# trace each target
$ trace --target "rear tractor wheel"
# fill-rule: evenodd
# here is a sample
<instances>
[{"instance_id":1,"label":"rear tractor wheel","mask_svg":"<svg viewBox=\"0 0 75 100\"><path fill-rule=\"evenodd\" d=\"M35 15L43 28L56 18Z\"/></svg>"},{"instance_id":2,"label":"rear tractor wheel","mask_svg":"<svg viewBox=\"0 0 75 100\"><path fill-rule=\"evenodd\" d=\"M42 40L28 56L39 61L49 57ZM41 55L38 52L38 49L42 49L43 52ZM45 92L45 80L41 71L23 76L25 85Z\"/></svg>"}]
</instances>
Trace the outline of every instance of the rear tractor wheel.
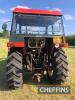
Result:
<instances>
[{"instance_id":1,"label":"rear tractor wheel","mask_svg":"<svg viewBox=\"0 0 75 100\"><path fill-rule=\"evenodd\" d=\"M23 84L23 69L22 58L22 54L20 52L16 51L16 52L11 53L8 57L7 61L6 70L7 79L8 87L13 88L17 88L22 86Z\"/></svg>"},{"instance_id":2,"label":"rear tractor wheel","mask_svg":"<svg viewBox=\"0 0 75 100\"><path fill-rule=\"evenodd\" d=\"M62 84L66 81L68 70L67 64L68 66L67 57L65 56L65 52L61 49L63 48L59 48L57 49L56 49L52 55L52 62L51 60L52 64L52 76L50 76L51 71L48 70L48 75L47 73L48 79L49 81L54 84Z\"/></svg>"}]
</instances>

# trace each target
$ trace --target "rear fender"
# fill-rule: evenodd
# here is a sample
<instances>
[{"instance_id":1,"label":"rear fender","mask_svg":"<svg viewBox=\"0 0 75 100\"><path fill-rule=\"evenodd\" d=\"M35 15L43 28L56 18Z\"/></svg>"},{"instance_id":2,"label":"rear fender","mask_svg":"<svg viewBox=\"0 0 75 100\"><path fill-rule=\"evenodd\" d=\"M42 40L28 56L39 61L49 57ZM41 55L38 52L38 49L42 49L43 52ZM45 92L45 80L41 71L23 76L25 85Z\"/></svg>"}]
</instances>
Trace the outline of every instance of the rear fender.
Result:
<instances>
[{"instance_id":1,"label":"rear fender","mask_svg":"<svg viewBox=\"0 0 75 100\"><path fill-rule=\"evenodd\" d=\"M67 48L68 47L68 43L66 43L65 38L62 36L53 36L53 43L54 43L56 47L63 47Z\"/></svg>"}]
</instances>

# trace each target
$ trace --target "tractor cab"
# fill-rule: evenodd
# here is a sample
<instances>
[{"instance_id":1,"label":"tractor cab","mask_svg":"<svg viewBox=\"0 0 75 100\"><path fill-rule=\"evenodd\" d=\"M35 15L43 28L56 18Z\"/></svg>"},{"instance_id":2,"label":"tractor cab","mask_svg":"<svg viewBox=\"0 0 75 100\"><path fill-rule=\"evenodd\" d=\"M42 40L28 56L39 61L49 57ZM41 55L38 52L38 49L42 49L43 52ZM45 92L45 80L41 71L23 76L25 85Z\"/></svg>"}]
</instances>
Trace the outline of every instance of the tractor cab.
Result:
<instances>
[{"instance_id":1,"label":"tractor cab","mask_svg":"<svg viewBox=\"0 0 75 100\"><path fill-rule=\"evenodd\" d=\"M27 34L34 35L32 34L37 35L63 35L64 33L62 19L62 15L54 15L40 14L32 14L34 13L30 14L28 14L24 13L26 14L22 13L24 14L20 13L15 13L14 11L12 25L11 34Z\"/></svg>"}]
</instances>

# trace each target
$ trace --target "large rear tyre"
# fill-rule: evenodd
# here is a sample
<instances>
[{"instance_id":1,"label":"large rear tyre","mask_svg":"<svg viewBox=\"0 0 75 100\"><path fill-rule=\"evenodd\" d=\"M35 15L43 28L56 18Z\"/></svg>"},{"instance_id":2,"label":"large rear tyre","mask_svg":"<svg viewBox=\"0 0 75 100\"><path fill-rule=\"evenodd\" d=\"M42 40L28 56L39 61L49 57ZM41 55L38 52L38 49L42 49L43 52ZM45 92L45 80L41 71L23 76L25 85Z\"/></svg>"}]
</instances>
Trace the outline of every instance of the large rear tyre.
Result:
<instances>
[{"instance_id":1,"label":"large rear tyre","mask_svg":"<svg viewBox=\"0 0 75 100\"><path fill-rule=\"evenodd\" d=\"M52 65L53 71L52 69L53 73L51 77L50 75L49 77L50 71L48 71L48 79L51 83L56 84L63 84L65 82L68 75L68 69L67 65L68 67L67 57L65 56L65 52L61 49L63 48L57 48L59 49L55 49L54 53L52 55Z\"/></svg>"},{"instance_id":2,"label":"large rear tyre","mask_svg":"<svg viewBox=\"0 0 75 100\"><path fill-rule=\"evenodd\" d=\"M22 55L20 52L17 51L12 53L8 56L6 68L6 72L8 87L11 88L18 88L22 86L23 84L23 68Z\"/></svg>"}]
</instances>

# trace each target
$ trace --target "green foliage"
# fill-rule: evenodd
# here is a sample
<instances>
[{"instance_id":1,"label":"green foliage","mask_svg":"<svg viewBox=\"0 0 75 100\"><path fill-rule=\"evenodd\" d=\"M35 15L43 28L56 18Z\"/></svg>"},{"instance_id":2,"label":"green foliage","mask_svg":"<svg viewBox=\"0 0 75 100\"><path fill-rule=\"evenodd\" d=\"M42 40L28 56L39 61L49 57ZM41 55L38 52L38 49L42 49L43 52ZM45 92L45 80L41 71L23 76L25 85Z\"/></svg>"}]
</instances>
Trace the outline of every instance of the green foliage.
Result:
<instances>
[{"instance_id":1,"label":"green foliage","mask_svg":"<svg viewBox=\"0 0 75 100\"><path fill-rule=\"evenodd\" d=\"M3 35L0 31L0 37L4 36Z\"/></svg>"},{"instance_id":2,"label":"green foliage","mask_svg":"<svg viewBox=\"0 0 75 100\"><path fill-rule=\"evenodd\" d=\"M6 30L7 31L3 31L3 37L8 37L9 36L9 32Z\"/></svg>"},{"instance_id":3,"label":"green foliage","mask_svg":"<svg viewBox=\"0 0 75 100\"><path fill-rule=\"evenodd\" d=\"M66 40L69 44L71 46L75 46L75 35L69 35L71 36L66 36Z\"/></svg>"},{"instance_id":4,"label":"green foliage","mask_svg":"<svg viewBox=\"0 0 75 100\"><path fill-rule=\"evenodd\" d=\"M2 30L4 31L0 33L0 37L8 37L9 36L9 32L6 30L7 31Z\"/></svg>"},{"instance_id":5,"label":"green foliage","mask_svg":"<svg viewBox=\"0 0 75 100\"><path fill-rule=\"evenodd\" d=\"M2 32L0 33L0 37L8 37L9 35L9 33L7 29L7 23L3 23L2 28Z\"/></svg>"},{"instance_id":6,"label":"green foliage","mask_svg":"<svg viewBox=\"0 0 75 100\"><path fill-rule=\"evenodd\" d=\"M4 22L2 26L3 31L7 31L7 23Z\"/></svg>"}]
</instances>

